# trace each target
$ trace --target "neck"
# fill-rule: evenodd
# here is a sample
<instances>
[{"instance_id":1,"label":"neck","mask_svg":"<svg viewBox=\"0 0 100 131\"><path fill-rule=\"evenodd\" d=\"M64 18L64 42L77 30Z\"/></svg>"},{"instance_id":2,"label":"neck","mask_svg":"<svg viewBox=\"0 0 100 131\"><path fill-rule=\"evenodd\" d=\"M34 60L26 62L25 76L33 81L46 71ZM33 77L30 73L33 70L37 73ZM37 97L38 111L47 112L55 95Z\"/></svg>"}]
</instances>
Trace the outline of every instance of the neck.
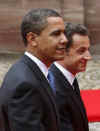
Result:
<instances>
[{"instance_id":1,"label":"neck","mask_svg":"<svg viewBox=\"0 0 100 131\"><path fill-rule=\"evenodd\" d=\"M44 58L39 56L40 55L36 55L38 54L34 52L33 54L33 51L27 50L26 51L28 52L32 55L39 59L39 60L47 66L47 68L50 66L52 62L50 62L50 60Z\"/></svg>"},{"instance_id":2,"label":"neck","mask_svg":"<svg viewBox=\"0 0 100 131\"><path fill-rule=\"evenodd\" d=\"M58 63L71 73L72 73L73 76L76 76L77 73L69 67L65 65L62 61L57 61L57 63Z\"/></svg>"}]
</instances>

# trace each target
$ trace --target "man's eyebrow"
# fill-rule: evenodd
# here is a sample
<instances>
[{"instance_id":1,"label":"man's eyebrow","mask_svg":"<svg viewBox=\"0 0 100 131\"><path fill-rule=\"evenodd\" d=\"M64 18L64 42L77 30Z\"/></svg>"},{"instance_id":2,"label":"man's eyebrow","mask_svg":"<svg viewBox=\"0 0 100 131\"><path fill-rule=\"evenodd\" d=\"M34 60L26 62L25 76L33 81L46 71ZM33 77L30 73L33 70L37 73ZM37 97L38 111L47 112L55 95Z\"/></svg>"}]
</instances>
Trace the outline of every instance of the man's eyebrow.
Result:
<instances>
[{"instance_id":1,"label":"man's eyebrow","mask_svg":"<svg viewBox=\"0 0 100 131\"><path fill-rule=\"evenodd\" d=\"M61 32L65 32L59 29L58 29L53 31L49 34L52 36L53 35L60 34Z\"/></svg>"}]
</instances>

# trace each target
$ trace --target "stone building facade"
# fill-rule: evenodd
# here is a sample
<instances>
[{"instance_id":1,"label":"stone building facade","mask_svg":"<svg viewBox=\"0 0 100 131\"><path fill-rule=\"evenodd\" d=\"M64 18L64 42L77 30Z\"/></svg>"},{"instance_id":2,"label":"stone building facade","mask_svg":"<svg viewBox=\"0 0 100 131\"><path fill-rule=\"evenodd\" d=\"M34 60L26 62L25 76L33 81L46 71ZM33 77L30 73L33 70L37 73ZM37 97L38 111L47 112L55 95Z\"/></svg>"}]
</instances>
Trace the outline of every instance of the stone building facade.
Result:
<instances>
[{"instance_id":1,"label":"stone building facade","mask_svg":"<svg viewBox=\"0 0 100 131\"><path fill-rule=\"evenodd\" d=\"M32 8L37 8L41 7L46 8L51 8L56 10L61 13L65 21L70 22L79 23L83 24L89 29L91 37L92 43L93 45L98 44L100 44L100 39L99 35L100 31L100 7L99 0L0 0L0 52L13 51L13 52L18 51L23 51L24 49L24 45L21 39L20 31L20 27L21 21L26 12L30 10Z\"/></svg>"}]
</instances>

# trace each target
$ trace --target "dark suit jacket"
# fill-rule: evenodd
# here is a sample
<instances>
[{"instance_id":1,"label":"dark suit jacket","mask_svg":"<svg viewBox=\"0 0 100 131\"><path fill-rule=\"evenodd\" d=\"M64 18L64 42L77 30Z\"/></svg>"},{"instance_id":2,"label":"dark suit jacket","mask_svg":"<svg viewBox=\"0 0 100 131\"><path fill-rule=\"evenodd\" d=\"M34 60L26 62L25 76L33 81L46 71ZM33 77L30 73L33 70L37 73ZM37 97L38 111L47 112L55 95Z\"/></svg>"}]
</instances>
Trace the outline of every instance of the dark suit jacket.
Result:
<instances>
[{"instance_id":1,"label":"dark suit jacket","mask_svg":"<svg viewBox=\"0 0 100 131\"><path fill-rule=\"evenodd\" d=\"M53 93L46 78L45 77L38 67L31 59L24 55L20 61L19 61L14 65L11 68L6 75L1 88L2 89L0 95L0 114L1 112L0 118L1 122L0 123L0 131L58 131L59 125L58 115L57 113L56 106Z\"/></svg>"},{"instance_id":2,"label":"dark suit jacket","mask_svg":"<svg viewBox=\"0 0 100 131\"><path fill-rule=\"evenodd\" d=\"M88 127L88 123L87 116L85 110L84 105L81 98L80 93L80 91L78 85L74 85L76 86L76 88L74 91L73 89L69 82L68 81L59 69L53 64L50 68L50 70L54 77L54 81L56 90L56 101L58 106L60 117L61 122L60 127L61 130L59 131L89 131Z\"/></svg>"}]
</instances>

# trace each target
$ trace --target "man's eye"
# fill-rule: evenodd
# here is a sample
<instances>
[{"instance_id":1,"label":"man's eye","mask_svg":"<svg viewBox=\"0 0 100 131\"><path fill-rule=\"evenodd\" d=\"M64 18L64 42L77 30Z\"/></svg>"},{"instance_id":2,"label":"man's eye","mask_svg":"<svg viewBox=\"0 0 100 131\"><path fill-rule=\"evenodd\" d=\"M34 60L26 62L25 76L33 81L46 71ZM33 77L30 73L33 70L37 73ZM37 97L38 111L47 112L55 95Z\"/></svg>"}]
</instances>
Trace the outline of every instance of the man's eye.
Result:
<instances>
[{"instance_id":1,"label":"man's eye","mask_svg":"<svg viewBox=\"0 0 100 131\"><path fill-rule=\"evenodd\" d=\"M80 53L81 54L85 52L85 49L81 49L77 51Z\"/></svg>"},{"instance_id":2,"label":"man's eye","mask_svg":"<svg viewBox=\"0 0 100 131\"><path fill-rule=\"evenodd\" d=\"M60 35L61 32L59 30L57 33L56 31L54 35L56 36Z\"/></svg>"},{"instance_id":3,"label":"man's eye","mask_svg":"<svg viewBox=\"0 0 100 131\"><path fill-rule=\"evenodd\" d=\"M51 34L53 36L59 36L61 33L61 31L56 31Z\"/></svg>"}]
</instances>

